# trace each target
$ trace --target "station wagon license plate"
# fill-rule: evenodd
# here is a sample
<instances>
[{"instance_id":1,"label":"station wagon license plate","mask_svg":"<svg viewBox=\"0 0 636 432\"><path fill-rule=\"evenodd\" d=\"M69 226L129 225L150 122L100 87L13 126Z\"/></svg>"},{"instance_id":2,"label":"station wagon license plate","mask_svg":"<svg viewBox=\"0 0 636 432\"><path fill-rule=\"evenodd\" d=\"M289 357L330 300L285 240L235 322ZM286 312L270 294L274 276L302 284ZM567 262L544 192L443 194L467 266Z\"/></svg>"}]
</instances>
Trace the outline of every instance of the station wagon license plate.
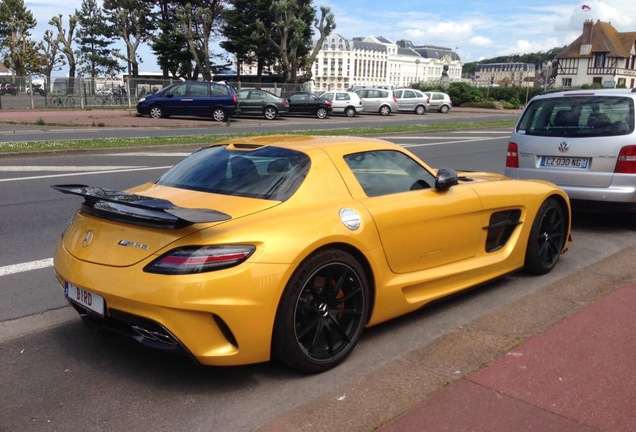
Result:
<instances>
[{"instance_id":1,"label":"station wagon license plate","mask_svg":"<svg viewBox=\"0 0 636 432\"><path fill-rule=\"evenodd\" d=\"M65 284L65 294L68 299L100 315L104 316L104 301L103 297L67 282Z\"/></svg>"},{"instance_id":2,"label":"station wagon license plate","mask_svg":"<svg viewBox=\"0 0 636 432\"><path fill-rule=\"evenodd\" d=\"M546 167L557 167L574 168L587 169L589 164L590 158L561 157L543 156L542 155L540 165Z\"/></svg>"}]
</instances>

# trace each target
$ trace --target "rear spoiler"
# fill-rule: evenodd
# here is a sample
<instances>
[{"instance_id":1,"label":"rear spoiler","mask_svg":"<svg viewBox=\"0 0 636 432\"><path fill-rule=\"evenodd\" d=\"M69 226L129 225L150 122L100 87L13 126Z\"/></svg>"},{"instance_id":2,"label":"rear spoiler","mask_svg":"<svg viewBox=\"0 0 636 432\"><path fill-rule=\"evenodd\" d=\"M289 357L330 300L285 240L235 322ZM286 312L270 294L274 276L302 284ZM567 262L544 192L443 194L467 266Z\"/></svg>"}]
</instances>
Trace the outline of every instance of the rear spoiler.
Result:
<instances>
[{"instance_id":1,"label":"rear spoiler","mask_svg":"<svg viewBox=\"0 0 636 432\"><path fill-rule=\"evenodd\" d=\"M82 210L89 214L102 218L119 222L164 229L176 229L197 223L206 223L217 222L231 219L230 215L213 210L205 209L195 209L178 207L168 200L138 195L132 193L76 184L69 184L65 185L51 185L52 188L66 194L82 196L85 200L82 206Z\"/></svg>"}]
</instances>

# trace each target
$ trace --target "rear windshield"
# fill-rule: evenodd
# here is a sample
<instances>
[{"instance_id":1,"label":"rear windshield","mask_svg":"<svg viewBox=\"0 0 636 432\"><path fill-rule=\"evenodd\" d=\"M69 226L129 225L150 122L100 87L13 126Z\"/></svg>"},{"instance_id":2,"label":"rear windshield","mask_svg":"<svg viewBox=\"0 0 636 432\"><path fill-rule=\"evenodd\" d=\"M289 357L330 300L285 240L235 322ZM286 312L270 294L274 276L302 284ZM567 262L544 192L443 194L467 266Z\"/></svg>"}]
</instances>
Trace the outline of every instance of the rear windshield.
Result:
<instances>
[{"instance_id":1,"label":"rear windshield","mask_svg":"<svg viewBox=\"0 0 636 432\"><path fill-rule=\"evenodd\" d=\"M529 135L563 137L571 136L584 137L613 136L631 134L634 130L634 103L631 97L592 95L568 96L540 99L532 101L524 112L517 126L517 133Z\"/></svg>"},{"instance_id":2,"label":"rear windshield","mask_svg":"<svg viewBox=\"0 0 636 432\"><path fill-rule=\"evenodd\" d=\"M199 150L173 167L158 180L157 184L179 188L212 193L281 201L287 200L298 188L308 172L310 164L308 156L300 152L274 147L255 147L237 145L231 148L225 145L218 145ZM245 147L244 151L237 148Z\"/></svg>"}]
</instances>

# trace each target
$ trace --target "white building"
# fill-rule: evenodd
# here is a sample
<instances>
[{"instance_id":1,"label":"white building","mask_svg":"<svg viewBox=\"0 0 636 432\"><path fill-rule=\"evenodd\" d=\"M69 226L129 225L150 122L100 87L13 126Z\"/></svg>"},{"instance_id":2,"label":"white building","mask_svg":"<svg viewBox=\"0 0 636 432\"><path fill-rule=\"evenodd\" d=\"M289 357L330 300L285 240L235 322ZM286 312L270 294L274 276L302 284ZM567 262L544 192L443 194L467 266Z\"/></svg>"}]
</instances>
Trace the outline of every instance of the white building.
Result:
<instances>
[{"instance_id":1,"label":"white building","mask_svg":"<svg viewBox=\"0 0 636 432\"><path fill-rule=\"evenodd\" d=\"M325 40L313 66L313 91L344 90L354 86L382 86L405 87L417 82L432 83L461 81L462 64L458 55L449 48L429 46L415 46L409 41L399 41L395 43L386 38L370 36L365 38L359 37L348 40L337 34L332 34Z\"/></svg>"}]
</instances>

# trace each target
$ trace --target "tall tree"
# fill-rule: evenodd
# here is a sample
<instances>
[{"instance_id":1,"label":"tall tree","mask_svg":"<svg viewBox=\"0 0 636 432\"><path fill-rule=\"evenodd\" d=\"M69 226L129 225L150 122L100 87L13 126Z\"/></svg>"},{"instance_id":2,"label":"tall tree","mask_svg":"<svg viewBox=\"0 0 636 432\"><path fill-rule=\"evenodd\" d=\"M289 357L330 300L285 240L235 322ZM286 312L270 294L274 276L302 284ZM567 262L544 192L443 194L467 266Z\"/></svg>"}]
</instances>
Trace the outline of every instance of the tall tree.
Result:
<instances>
[{"instance_id":1,"label":"tall tree","mask_svg":"<svg viewBox=\"0 0 636 432\"><path fill-rule=\"evenodd\" d=\"M176 13L177 22L175 26L177 33L183 36L187 40L189 49L197 68L205 80L211 80L212 78L214 64L212 60L212 54L210 50L210 38L219 30L220 20L224 5L223 0L199 0L195 3L187 3L183 8L179 8Z\"/></svg>"},{"instance_id":2,"label":"tall tree","mask_svg":"<svg viewBox=\"0 0 636 432\"><path fill-rule=\"evenodd\" d=\"M301 80L311 78L311 66L319 50L327 36L335 29L335 19L329 8L321 6L321 17L316 19L316 10L311 6L312 0L275 0L271 2L270 10L273 20L271 27L267 27L264 22L257 20L260 32L275 49L279 55L281 71L286 82L298 84ZM320 32L320 37L313 50L311 49L313 33L312 24ZM306 72L301 77L297 74L302 67Z\"/></svg>"},{"instance_id":3,"label":"tall tree","mask_svg":"<svg viewBox=\"0 0 636 432\"><path fill-rule=\"evenodd\" d=\"M51 18L49 25L54 26L57 30L57 41L59 42L61 51L65 57L69 70L69 80L68 87L74 89L77 64L73 43L75 39L75 34L77 23L77 11L73 14L68 16L69 20L68 30L64 28L62 15L60 14ZM52 89L48 88L47 91Z\"/></svg>"},{"instance_id":4,"label":"tall tree","mask_svg":"<svg viewBox=\"0 0 636 432\"><path fill-rule=\"evenodd\" d=\"M229 0L230 7L224 11L221 32L225 39L219 45L228 52L234 55L237 65L237 72L240 82L240 66L244 63L257 63L257 82L261 82L262 73L265 67L271 66L277 57L275 49L259 31L259 22L265 28L271 28L272 16L269 12L271 0Z\"/></svg>"},{"instance_id":5,"label":"tall tree","mask_svg":"<svg viewBox=\"0 0 636 432\"><path fill-rule=\"evenodd\" d=\"M3 60L6 66L14 71L17 76L25 76L28 72L32 72L40 66L33 65L38 55L36 43L30 39L30 32L37 24L32 12L26 8L23 0L0 0L0 49L3 54Z\"/></svg>"},{"instance_id":6,"label":"tall tree","mask_svg":"<svg viewBox=\"0 0 636 432\"><path fill-rule=\"evenodd\" d=\"M81 8L76 14L79 27L76 35L75 42L79 45L78 55L82 70L86 73L93 79L100 74L112 74L123 69L110 48L112 41L113 32L111 27L107 24L101 7L97 4L96 0L82 0Z\"/></svg>"},{"instance_id":7,"label":"tall tree","mask_svg":"<svg viewBox=\"0 0 636 432\"><path fill-rule=\"evenodd\" d=\"M154 23L157 15L153 12L151 4L143 0L104 0L103 8L106 18L113 26L114 33L122 39L123 39L126 45L126 58L129 76L138 77L139 71L139 59L137 53L140 44L149 40L152 33L156 28Z\"/></svg>"},{"instance_id":8,"label":"tall tree","mask_svg":"<svg viewBox=\"0 0 636 432\"><path fill-rule=\"evenodd\" d=\"M61 52L59 40L52 30L46 30L44 35L43 42L40 46L40 51L42 56L43 62L41 73L46 77L46 83L50 83L51 81L52 72L61 66L65 64L64 56ZM48 92L50 89L46 87L45 91Z\"/></svg>"}]
</instances>

